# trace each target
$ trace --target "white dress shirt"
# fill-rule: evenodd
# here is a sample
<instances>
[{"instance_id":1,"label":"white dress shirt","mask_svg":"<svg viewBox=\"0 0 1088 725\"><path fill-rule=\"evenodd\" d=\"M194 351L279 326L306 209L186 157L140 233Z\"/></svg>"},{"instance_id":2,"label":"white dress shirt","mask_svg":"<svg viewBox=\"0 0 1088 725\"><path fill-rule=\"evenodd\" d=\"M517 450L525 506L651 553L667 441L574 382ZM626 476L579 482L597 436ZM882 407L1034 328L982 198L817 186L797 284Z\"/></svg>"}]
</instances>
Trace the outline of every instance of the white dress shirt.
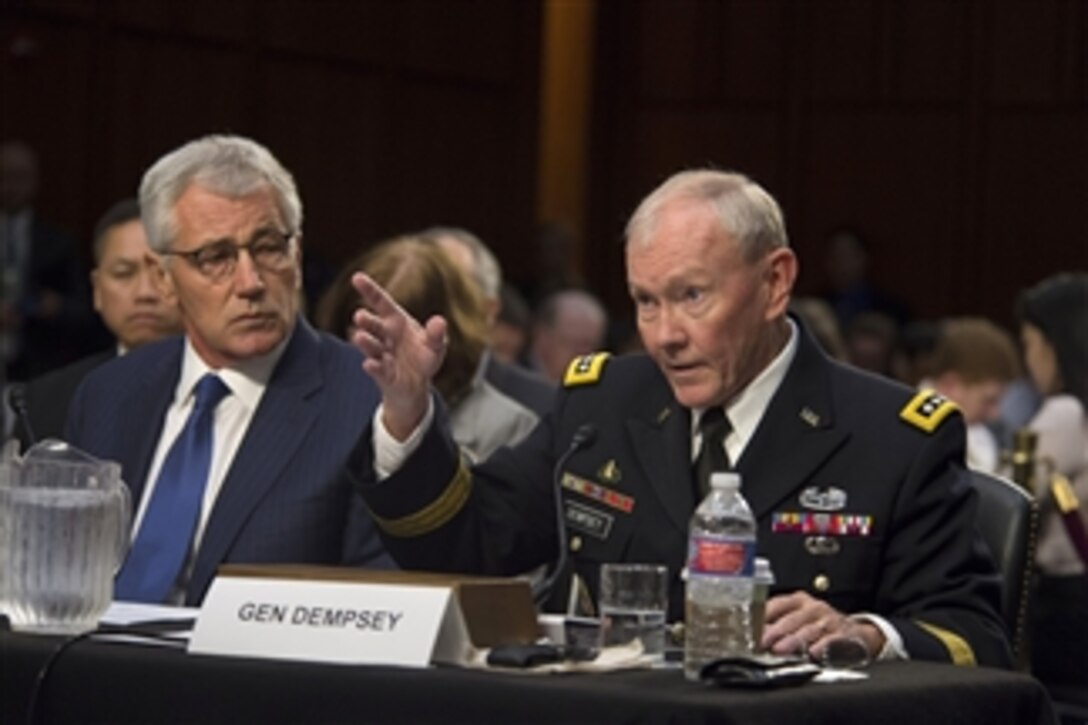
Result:
<instances>
[{"instance_id":1,"label":"white dress shirt","mask_svg":"<svg viewBox=\"0 0 1088 725\"><path fill-rule=\"evenodd\" d=\"M170 600L175 603L184 602L184 593L191 571L195 552L199 547L208 519L220 490L276 365L283 353L289 339L289 334L282 343L266 355L248 360L232 368L213 370L198 355L187 337L185 341L180 374L173 400L167 412L144 487L132 534L134 542L141 526L166 456L187 422L195 401L194 393L197 382L208 372L217 374L230 391L215 409L212 457L198 521L184 571L171 594Z\"/></svg>"}]
</instances>

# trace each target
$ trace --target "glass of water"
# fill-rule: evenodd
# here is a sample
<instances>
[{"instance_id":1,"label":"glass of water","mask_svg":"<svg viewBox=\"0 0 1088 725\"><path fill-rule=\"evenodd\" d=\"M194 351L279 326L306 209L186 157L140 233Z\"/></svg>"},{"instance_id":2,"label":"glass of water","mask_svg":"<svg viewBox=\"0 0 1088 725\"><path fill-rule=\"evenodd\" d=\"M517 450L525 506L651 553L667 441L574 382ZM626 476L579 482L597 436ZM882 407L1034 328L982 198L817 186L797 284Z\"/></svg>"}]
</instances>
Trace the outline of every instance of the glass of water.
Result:
<instances>
[{"instance_id":1,"label":"glass of water","mask_svg":"<svg viewBox=\"0 0 1088 725\"><path fill-rule=\"evenodd\" d=\"M600 628L600 643L602 647L627 645L636 640L640 640L645 654L658 661L664 661L665 624L668 601L668 570L664 565L641 564L603 564L600 569L599 596Z\"/></svg>"}]
</instances>

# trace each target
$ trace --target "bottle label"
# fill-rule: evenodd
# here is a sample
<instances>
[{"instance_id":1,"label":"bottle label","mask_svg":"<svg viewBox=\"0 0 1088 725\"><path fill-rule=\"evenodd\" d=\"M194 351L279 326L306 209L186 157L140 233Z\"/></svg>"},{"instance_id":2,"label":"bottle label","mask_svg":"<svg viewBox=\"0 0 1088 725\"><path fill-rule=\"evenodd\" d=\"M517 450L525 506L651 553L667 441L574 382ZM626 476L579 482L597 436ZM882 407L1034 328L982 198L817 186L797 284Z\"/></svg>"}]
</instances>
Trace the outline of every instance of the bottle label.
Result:
<instances>
[{"instance_id":1,"label":"bottle label","mask_svg":"<svg viewBox=\"0 0 1088 725\"><path fill-rule=\"evenodd\" d=\"M725 576L742 576L751 577L754 573L755 543L750 540L696 534L691 536L689 543L688 562L689 573Z\"/></svg>"}]
</instances>

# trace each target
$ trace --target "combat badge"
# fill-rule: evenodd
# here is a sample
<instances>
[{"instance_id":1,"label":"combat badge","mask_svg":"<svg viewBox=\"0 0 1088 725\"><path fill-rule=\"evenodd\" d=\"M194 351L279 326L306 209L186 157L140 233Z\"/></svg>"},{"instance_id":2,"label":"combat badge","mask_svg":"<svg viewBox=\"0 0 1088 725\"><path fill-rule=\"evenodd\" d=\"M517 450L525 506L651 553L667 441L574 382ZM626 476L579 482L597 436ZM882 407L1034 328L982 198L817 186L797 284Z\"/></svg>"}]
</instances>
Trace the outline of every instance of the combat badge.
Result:
<instances>
[{"instance_id":1,"label":"combat badge","mask_svg":"<svg viewBox=\"0 0 1088 725\"><path fill-rule=\"evenodd\" d=\"M813 486L804 489L798 497L802 508L819 511L839 511L845 508L847 501L847 493L841 489L834 487L821 488Z\"/></svg>"},{"instance_id":2,"label":"combat badge","mask_svg":"<svg viewBox=\"0 0 1088 725\"><path fill-rule=\"evenodd\" d=\"M948 399L932 390L923 390L914 396L900 412L900 418L927 433L931 433L952 413L958 409L956 405Z\"/></svg>"},{"instance_id":3,"label":"combat badge","mask_svg":"<svg viewBox=\"0 0 1088 725\"><path fill-rule=\"evenodd\" d=\"M591 354L578 357L572 360L567 369L563 381L564 388L597 383L602 375L603 368L610 354L606 352Z\"/></svg>"}]
</instances>

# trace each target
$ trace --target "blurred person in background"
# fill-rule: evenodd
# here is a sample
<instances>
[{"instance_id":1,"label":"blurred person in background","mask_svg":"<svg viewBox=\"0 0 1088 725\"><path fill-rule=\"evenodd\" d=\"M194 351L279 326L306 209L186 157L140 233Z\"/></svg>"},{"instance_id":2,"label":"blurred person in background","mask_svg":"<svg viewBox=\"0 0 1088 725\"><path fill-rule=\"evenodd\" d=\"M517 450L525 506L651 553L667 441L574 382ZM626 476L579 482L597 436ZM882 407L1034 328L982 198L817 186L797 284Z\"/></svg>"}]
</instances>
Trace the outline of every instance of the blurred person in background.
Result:
<instances>
[{"instance_id":1,"label":"blurred person in background","mask_svg":"<svg viewBox=\"0 0 1088 725\"><path fill-rule=\"evenodd\" d=\"M859 315L866 313L880 313L891 318L897 326L904 324L909 317L906 306L890 294L879 288L871 279L869 248L862 236L854 230L844 228L834 232L827 238L824 263L829 286L823 297L829 302L843 330L847 329Z\"/></svg>"},{"instance_id":2,"label":"blurred person in background","mask_svg":"<svg viewBox=\"0 0 1088 725\"><path fill-rule=\"evenodd\" d=\"M532 313L524 296L512 284L504 283L500 292L501 308L492 331L492 352L496 359L509 365L514 365L528 369L528 351L531 335Z\"/></svg>"},{"instance_id":3,"label":"blurred person in background","mask_svg":"<svg viewBox=\"0 0 1088 725\"><path fill-rule=\"evenodd\" d=\"M967 427L967 463L972 468L990 473L997 472L1000 457L998 441L988 426L999 418L1001 400L1006 387L1020 373L1016 348L1010 334L987 319L966 317L946 320L940 325L937 339L929 359L930 374L921 380L918 387L932 389L959 405Z\"/></svg>"},{"instance_id":4,"label":"blurred person in background","mask_svg":"<svg viewBox=\"0 0 1088 725\"><path fill-rule=\"evenodd\" d=\"M517 357L510 359L513 349L500 357L496 348L500 342L508 348L518 345L510 336L511 329L504 323L504 313L517 303L505 289L501 266L491 251L481 239L467 230L454 227L435 226L423 231L419 235L438 245L468 277L474 284L483 301L488 334L488 346L484 353L483 369L486 380L501 392L533 410L540 417L550 408L556 387L539 375L516 365ZM515 316L521 310L513 310ZM522 338L521 347L526 344Z\"/></svg>"},{"instance_id":5,"label":"blurred person in background","mask_svg":"<svg viewBox=\"0 0 1088 725\"><path fill-rule=\"evenodd\" d=\"M536 310L532 332L530 361L533 367L549 380L558 383L563 379L568 367L575 358L601 349L605 342L608 324L608 316L600 301L589 292L579 289L564 289L553 293L544 299Z\"/></svg>"},{"instance_id":6,"label":"blurred person in background","mask_svg":"<svg viewBox=\"0 0 1088 725\"><path fill-rule=\"evenodd\" d=\"M95 265L90 276L94 309L113 338L110 348L32 380L26 385L24 397L30 430L20 425L16 429L24 449L35 439L61 436L69 405L78 385L89 372L103 363L134 348L181 332L182 327L176 298L164 274L159 257L150 249L140 218L139 203L134 199L126 199L113 204L99 220L94 231L93 257Z\"/></svg>"},{"instance_id":7,"label":"blurred person in background","mask_svg":"<svg viewBox=\"0 0 1088 725\"><path fill-rule=\"evenodd\" d=\"M898 330L895 320L888 315L880 312L868 311L856 315L847 326L845 332L845 342L848 362L858 368L887 377L892 377L892 361L897 344Z\"/></svg>"},{"instance_id":8,"label":"blurred person in background","mask_svg":"<svg viewBox=\"0 0 1088 725\"><path fill-rule=\"evenodd\" d=\"M891 370L893 378L911 387L916 387L931 373L933 352L939 335L939 325L931 320L916 320L910 322L900 330L892 357Z\"/></svg>"},{"instance_id":9,"label":"blurred person in background","mask_svg":"<svg viewBox=\"0 0 1088 725\"><path fill-rule=\"evenodd\" d=\"M86 285L76 243L72 237L45 219L34 206L41 181L37 154L24 142L11 140L0 144L0 259L2 266L0 305L0 357L10 380L25 380L70 362L86 352L86 334L91 316L86 300Z\"/></svg>"},{"instance_id":10,"label":"blurred person in background","mask_svg":"<svg viewBox=\"0 0 1088 725\"><path fill-rule=\"evenodd\" d=\"M815 297L799 297L791 300L790 310L804 321L812 334L828 356L839 361L847 361L847 352L837 318L829 304L825 300Z\"/></svg>"},{"instance_id":11,"label":"blurred person in background","mask_svg":"<svg viewBox=\"0 0 1088 725\"><path fill-rule=\"evenodd\" d=\"M1077 546L1077 528L1082 536L1088 524L1088 313L1088 273L1054 275L1022 293L1016 306L1026 366L1037 390L1043 396L1042 405L1028 425L1038 436L1036 458L1041 464L1035 487L1040 506L1040 529L1036 559L1041 574L1035 606L1035 626L1032 637L1033 674L1049 685L1065 685L1088 689L1088 562L1083 538ZM1060 502L1050 485L1062 481L1055 476L1063 476L1068 486Z\"/></svg>"},{"instance_id":12,"label":"blurred person in background","mask_svg":"<svg viewBox=\"0 0 1088 725\"><path fill-rule=\"evenodd\" d=\"M486 306L474 283L431 238L419 235L407 235L386 241L351 260L319 305L318 326L349 339L353 331L352 315L361 302L350 281L351 274L361 269L382 285L401 308L416 320L426 320L435 315L442 315L448 322L448 354L434 378L434 387L445 403L454 438L473 461L484 460L502 445L512 445L527 436L540 418L533 410L495 388L484 376L488 335Z\"/></svg>"}]
</instances>

